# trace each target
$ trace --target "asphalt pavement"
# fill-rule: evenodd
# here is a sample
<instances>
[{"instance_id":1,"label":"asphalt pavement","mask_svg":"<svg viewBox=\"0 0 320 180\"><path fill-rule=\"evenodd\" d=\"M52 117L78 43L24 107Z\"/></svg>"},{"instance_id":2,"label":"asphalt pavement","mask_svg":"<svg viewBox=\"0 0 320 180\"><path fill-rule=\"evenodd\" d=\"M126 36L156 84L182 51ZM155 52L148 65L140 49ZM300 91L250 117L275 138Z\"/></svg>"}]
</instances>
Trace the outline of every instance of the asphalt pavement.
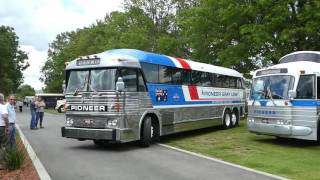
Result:
<instances>
[{"instance_id":1,"label":"asphalt pavement","mask_svg":"<svg viewBox=\"0 0 320 180\"><path fill-rule=\"evenodd\" d=\"M94 145L92 141L81 141L61 137L61 132L60 128L64 125L65 118L64 114L56 114L44 113L44 128L36 130L30 130L30 120L31 118L30 111L25 107L22 113L17 112L17 123L50 176L54 180L97 180L101 179L112 180L208 180L217 179L221 180L236 179L256 180L275 179L275 178L222 163L213 161L212 160L182 152L156 144L153 145L148 148L142 148L133 143L119 144L113 144L103 147Z\"/></svg>"}]
</instances>

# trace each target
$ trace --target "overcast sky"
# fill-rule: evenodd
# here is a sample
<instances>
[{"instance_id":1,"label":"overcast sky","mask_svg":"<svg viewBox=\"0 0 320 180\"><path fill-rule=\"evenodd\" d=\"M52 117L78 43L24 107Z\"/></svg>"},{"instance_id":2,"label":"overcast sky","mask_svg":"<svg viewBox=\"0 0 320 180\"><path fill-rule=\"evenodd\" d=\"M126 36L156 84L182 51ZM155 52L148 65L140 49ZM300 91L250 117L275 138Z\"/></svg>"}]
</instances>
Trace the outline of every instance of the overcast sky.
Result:
<instances>
[{"instance_id":1,"label":"overcast sky","mask_svg":"<svg viewBox=\"0 0 320 180\"><path fill-rule=\"evenodd\" d=\"M40 70L46 60L47 56L48 44L52 42L55 39L56 35L62 32L75 30L95 23L97 19L103 19L107 13L118 10L118 11L122 11L122 4L123 0L0 0L0 25L4 25L13 27L16 33L19 38L20 48L28 53L30 66L27 70L24 71L24 84L29 84L37 90L39 90L45 85L39 81L41 75Z\"/></svg>"}]
</instances>

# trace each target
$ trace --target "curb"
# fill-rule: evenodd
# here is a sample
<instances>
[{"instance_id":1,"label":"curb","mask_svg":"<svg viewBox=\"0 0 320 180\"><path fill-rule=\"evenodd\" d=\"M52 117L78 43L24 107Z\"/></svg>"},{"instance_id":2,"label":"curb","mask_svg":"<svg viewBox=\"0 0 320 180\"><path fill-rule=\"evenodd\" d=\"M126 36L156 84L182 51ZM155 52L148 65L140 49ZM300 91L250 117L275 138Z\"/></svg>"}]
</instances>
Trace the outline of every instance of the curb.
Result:
<instances>
[{"instance_id":1,"label":"curb","mask_svg":"<svg viewBox=\"0 0 320 180\"><path fill-rule=\"evenodd\" d=\"M31 159L34 166L41 180L51 180L51 178L43 165L39 159L31 146L28 141L25 137L23 133L18 124L15 124L18 131L21 139L29 155L30 159Z\"/></svg>"},{"instance_id":2,"label":"curb","mask_svg":"<svg viewBox=\"0 0 320 180\"><path fill-rule=\"evenodd\" d=\"M210 157L200 154L189 151L174 147L164 144L157 143L159 144L160 146L184 153L195 156L205 159L220 163L234 167L242 169L248 171L253 172L257 174L259 174L273 178L281 180L290 180L287 178L279 176L264 172L253 169L246 167L231 163L218 159Z\"/></svg>"}]
</instances>

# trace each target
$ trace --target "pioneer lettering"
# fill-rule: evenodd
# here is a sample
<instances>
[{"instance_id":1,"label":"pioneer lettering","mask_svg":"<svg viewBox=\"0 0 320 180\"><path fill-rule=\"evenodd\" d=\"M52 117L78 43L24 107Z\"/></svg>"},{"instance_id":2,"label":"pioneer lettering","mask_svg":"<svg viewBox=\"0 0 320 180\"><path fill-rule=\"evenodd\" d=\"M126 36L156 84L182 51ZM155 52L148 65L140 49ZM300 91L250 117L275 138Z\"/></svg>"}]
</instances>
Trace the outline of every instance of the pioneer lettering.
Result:
<instances>
[{"instance_id":1,"label":"pioneer lettering","mask_svg":"<svg viewBox=\"0 0 320 180\"><path fill-rule=\"evenodd\" d=\"M107 106L93 105L71 105L70 108L71 111L98 111L100 112L107 111Z\"/></svg>"}]
</instances>

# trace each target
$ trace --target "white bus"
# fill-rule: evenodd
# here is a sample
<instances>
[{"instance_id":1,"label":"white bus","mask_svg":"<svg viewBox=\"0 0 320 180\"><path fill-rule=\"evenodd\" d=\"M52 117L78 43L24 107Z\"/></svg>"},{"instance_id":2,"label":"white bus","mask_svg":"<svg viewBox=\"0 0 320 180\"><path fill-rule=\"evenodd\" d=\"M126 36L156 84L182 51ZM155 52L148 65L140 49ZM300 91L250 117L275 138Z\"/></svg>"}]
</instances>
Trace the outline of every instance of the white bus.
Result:
<instances>
[{"instance_id":1,"label":"white bus","mask_svg":"<svg viewBox=\"0 0 320 180\"><path fill-rule=\"evenodd\" d=\"M244 107L245 101L244 96L243 75L234 70L168 56L130 49L116 49L97 54L79 58L70 62L66 68L66 89L65 94L68 106L66 114L66 125L61 129L63 137L85 140L94 140L95 145L110 141L124 142L140 140L142 146L148 146L153 140L158 140L160 136L189 130L207 127L219 124L228 129L237 125L240 117L244 114Z\"/></svg>"},{"instance_id":2,"label":"white bus","mask_svg":"<svg viewBox=\"0 0 320 180\"><path fill-rule=\"evenodd\" d=\"M308 51L301 51L286 55L280 59L280 64L279 64L255 71L254 73L250 99L248 103L249 109L247 124L249 131L259 134L263 134L282 137L311 140L319 140L320 84L320 52Z\"/></svg>"},{"instance_id":3,"label":"white bus","mask_svg":"<svg viewBox=\"0 0 320 180\"><path fill-rule=\"evenodd\" d=\"M40 97L43 101L44 99L45 105L46 103L46 108L55 108L57 103L57 99L58 100L64 99L64 94L54 93L38 93L34 96L37 98Z\"/></svg>"}]
</instances>

